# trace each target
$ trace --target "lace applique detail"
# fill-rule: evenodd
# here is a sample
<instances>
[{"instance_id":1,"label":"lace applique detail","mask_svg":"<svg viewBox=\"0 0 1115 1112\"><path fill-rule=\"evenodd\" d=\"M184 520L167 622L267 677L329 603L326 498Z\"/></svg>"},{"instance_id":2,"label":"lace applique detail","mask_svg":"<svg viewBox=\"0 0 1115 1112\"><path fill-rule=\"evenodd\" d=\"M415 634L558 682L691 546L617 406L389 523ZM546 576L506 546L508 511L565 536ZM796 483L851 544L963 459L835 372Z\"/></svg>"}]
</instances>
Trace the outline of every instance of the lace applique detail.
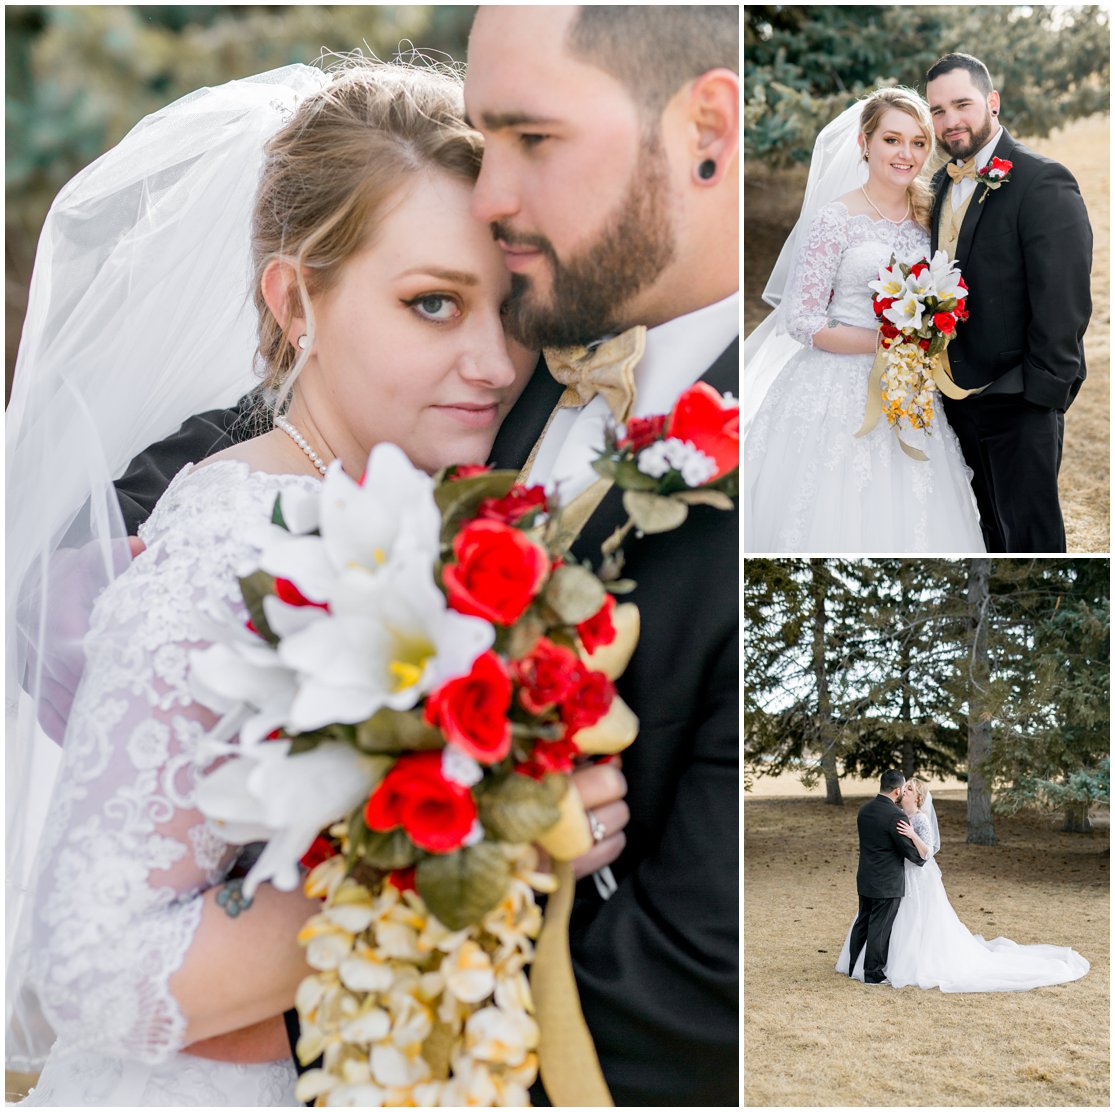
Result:
<instances>
[{"instance_id":1,"label":"lace applique detail","mask_svg":"<svg viewBox=\"0 0 1115 1112\"><path fill-rule=\"evenodd\" d=\"M930 848L931 854L933 850L933 840L931 824L927 815L922 812L918 811L910 819L911 825L918 836Z\"/></svg>"},{"instance_id":2,"label":"lace applique detail","mask_svg":"<svg viewBox=\"0 0 1115 1112\"><path fill-rule=\"evenodd\" d=\"M276 492L316 479L251 472L245 463L225 461L200 468L186 467L173 481L143 530L148 548L96 601L86 646L87 663L67 727L61 768L50 806L37 865L32 976L47 1015L59 1037L51 1057L92 1054L150 1063L166 1060L182 1044L186 1023L169 989L169 978L181 965L200 920L203 892L226 875L237 852L210 829L192 803L195 784L194 753L215 715L194 703L188 689L188 651L204 643L205 614L226 610L245 617L236 572L258 553L248 536L270 517Z\"/></svg>"}]
</instances>

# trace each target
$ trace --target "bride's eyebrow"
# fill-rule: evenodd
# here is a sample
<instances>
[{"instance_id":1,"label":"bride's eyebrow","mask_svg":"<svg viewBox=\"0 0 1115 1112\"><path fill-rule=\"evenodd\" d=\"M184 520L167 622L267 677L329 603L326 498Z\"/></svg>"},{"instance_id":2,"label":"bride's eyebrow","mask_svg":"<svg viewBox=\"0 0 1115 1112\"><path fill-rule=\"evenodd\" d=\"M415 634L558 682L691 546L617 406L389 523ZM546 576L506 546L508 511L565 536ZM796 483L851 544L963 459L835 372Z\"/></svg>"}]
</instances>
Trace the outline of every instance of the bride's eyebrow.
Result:
<instances>
[{"instance_id":1,"label":"bride's eyebrow","mask_svg":"<svg viewBox=\"0 0 1115 1112\"><path fill-rule=\"evenodd\" d=\"M469 286L476 286L480 284L480 278L475 273L456 270L435 266L416 266L397 273L396 278L401 278L417 274L438 278L447 281Z\"/></svg>"}]
</instances>

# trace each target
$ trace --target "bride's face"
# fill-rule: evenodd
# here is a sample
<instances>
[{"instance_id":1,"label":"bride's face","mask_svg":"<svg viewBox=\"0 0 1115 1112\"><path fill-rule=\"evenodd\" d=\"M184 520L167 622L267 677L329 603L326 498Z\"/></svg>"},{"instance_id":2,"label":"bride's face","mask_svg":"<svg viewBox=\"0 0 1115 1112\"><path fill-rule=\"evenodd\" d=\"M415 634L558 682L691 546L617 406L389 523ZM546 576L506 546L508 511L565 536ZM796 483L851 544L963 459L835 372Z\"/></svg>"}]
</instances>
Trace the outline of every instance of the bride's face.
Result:
<instances>
[{"instance_id":1,"label":"bride's face","mask_svg":"<svg viewBox=\"0 0 1115 1112\"><path fill-rule=\"evenodd\" d=\"M907 782L900 797L899 803L903 810L908 814L912 815L918 810L917 797L915 788L912 783Z\"/></svg>"},{"instance_id":2,"label":"bride's face","mask_svg":"<svg viewBox=\"0 0 1115 1112\"><path fill-rule=\"evenodd\" d=\"M415 465L429 472L452 463L485 463L498 428L536 365L537 355L508 339L503 328L503 307L510 293L510 275L486 225L470 216L471 187L463 181L435 171L408 180L370 243L347 262L338 284L314 300L316 334L311 356L296 388L335 452L358 474L372 445L388 441L401 447Z\"/></svg>"},{"instance_id":3,"label":"bride's face","mask_svg":"<svg viewBox=\"0 0 1115 1112\"><path fill-rule=\"evenodd\" d=\"M930 144L916 119L900 109L890 108L883 113L876 129L867 142L869 183L889 191L895 187L907 188L920 172L930 154Z\"/></svg>"}]
</instances>

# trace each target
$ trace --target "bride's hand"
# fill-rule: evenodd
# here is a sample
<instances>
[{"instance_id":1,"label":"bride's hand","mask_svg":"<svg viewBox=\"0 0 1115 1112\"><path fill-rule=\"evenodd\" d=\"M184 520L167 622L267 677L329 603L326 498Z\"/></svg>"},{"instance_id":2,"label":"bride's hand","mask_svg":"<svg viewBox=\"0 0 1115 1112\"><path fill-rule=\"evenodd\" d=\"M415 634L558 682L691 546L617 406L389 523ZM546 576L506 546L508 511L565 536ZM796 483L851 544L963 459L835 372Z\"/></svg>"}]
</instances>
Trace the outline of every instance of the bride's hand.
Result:
<instances>
[{"instance_id":1,"label":"bride's hand","mask_svg":"<svg viewBox=\"0 0 1115 1112\"><path fill-rule=\"evenodd\" d=\"M915 833L911 825L907 820L903 819L898 821L897 826L898 832L903 835L912 838Z\"/></svg>"}]
</instances>

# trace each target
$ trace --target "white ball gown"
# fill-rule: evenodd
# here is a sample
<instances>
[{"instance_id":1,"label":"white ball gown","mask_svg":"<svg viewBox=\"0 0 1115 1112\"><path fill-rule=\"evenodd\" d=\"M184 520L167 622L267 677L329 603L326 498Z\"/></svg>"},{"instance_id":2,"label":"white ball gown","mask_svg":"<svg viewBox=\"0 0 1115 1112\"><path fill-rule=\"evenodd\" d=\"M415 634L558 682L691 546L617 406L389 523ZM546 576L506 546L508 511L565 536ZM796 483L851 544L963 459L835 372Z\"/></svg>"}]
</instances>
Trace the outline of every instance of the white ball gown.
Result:
<instances>
[{"instance_id":1,"label":"white ball gown","mask_svg":"<svg viewBox=\"0 0 1115 1112\"><path fill-rule=\"evenodd\" d=\"M885 973L893 987L937 988L947 993L1020 991L1072 981L1083 977L1090 969L1088 960L1070 948L1044 944L1020 945L1002 936L989 941L970 932L959 919L948 900L936 860L932 857L920 867L905 861L905 892L894 921ZM919 811L910 820L917 835L929 845L933 844L929 819ZM836 968L839 973L849 973L849 929ZM862 982L864 958L861 950L852 975Z\"/></svg>"},{"instance_id":2,"label":"white ball gown","mask_svg":"<svg viewBox=\"0 0 1115 1112\"><path fill-rule=\"evenodd\" d=\"M216 1062L181 1053L187 1025L169 984L195 937L205 891L228 877L238 853L205 820L194 804L198 744L216 717L196 702L189 689L187 651L210 641L213 621L247 618L236 580L259 558L258 531L269 519L277 492L315 485L313 477L252 472L240 461L221 461L197 468L190 464L173 480L140 533L148 549L97 598L86 643L86 665L67 725L62 761L37 862L38 889L34 901L30 980L57 1038L27 1105L180 1106L295 1105L296 1070L290 1059L255 1065Z\"/></svg>"},{"instance_id":3,"label":"white ball gown","mask_svg":"<svg viewBox=\"0 0 1115 1112\"><path fill-rule=\"evenodd\" d=\"M928 454L928 461L917 461L903 454L893 429L882 419L866 437L853 436L863 422L872 356L829 353L812 346L812 336L830 321L876 329L868 284L893 254L909 262L928 255L929 235L912 219L898 223L850 214L843 202L833 201L818 212L790 279L782 306L789 335L804 347L781 370L762 402L746 434L743 465L745 552L983 552L984 546L967 468L957 440L938 405L931 433L903 430L903 440Z\"/></svg>"}]
</instances>

